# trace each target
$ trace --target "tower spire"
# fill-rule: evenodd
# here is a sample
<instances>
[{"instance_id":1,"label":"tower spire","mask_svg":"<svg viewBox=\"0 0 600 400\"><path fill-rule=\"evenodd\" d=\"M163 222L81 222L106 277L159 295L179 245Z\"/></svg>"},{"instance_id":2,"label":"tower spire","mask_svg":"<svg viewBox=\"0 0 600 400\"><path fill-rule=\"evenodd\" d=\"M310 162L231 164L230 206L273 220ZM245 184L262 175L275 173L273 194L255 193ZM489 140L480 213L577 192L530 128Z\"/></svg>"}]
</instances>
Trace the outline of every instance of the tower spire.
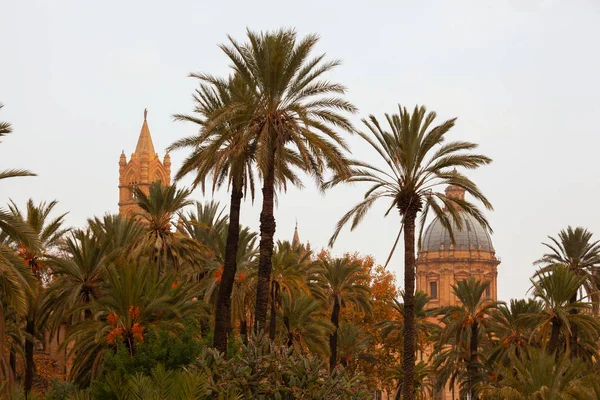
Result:
<instances>
[{"instance_id":1,"label":"tower spire","mask_svg":"<svg viewBox=\"0 0 600 400\"><path fill-rule=\"evenodd\" d=\"M149 129L147 122L147 108L144 111L144 119L142 127L140 133L136 148L135 153L140 158L144 152L147 152L150 160L154 159L156 153L153 144Z\"/></svg>"},{"instance_id":2,"label":"tower spire","mask_svg":"<svg viewBox=\"0 0 600 400\"><path fill-rule=\"evenodd\" d=\"M292 247L295 248L299 246L300 246L300 240L298 232L298 222L296 217L296 221L294 233L292 243Z\"/></svg>"}]
</instances>

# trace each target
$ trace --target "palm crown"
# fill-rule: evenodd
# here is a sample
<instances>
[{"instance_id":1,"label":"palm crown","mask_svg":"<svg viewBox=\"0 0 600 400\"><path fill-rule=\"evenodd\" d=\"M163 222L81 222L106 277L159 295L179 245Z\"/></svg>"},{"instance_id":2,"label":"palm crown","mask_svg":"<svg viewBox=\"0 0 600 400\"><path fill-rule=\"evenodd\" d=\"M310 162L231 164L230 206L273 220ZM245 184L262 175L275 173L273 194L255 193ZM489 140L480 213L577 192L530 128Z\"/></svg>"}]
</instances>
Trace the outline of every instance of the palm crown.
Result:
<instances>
[{"instance_id":1,"label":"palm crown","mask_svg":"<svg viewBox=\"0 0 600 400\"><path fill-rule=\"evenodd\" d=\"M386 198L391 200L386 216L393 208L397 208L401 215L422 211L421 224L421 231L431 209L452 236L450 217L454 220L459 229L463 226L459 210L469 214L491 231L489 224L477 206L466 200L432 191L443 185L455 185L462 188L476 199L482 202L487 209L493 208L476 184L454 168L475 169L492 161L484 155L469 153L478 146L473 143L461 141L445 142L445 136L455 124L455 118L431 128L436 115L435 111L427 113L425 107L415 107L412 114L405 108L399 106L398 114L385 115L390 130L385 130L374 115L362 120L369 131L358 133L378 154L384 162L386 167L382 168L356 160L352 162L353 167L351 177L337 176L329 182L328 187L343 182L363 182L373 184L365 194L364 199L343 216L338 223L334 234L330 240L330 246L334 243L343 227L351 220L351 229L355 228L362 220L374 203L379 199Z\"/></svg>"}]
</instances>

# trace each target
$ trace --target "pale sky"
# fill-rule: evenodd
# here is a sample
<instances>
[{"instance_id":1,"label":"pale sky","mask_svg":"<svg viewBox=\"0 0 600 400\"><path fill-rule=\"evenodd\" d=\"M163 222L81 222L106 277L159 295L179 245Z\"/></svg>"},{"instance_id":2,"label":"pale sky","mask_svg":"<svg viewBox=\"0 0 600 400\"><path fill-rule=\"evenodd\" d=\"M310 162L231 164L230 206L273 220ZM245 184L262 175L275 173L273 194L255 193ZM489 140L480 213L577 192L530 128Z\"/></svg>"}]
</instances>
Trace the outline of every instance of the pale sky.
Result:
<instances>
[{"instance_id":1,"label":"pale sky","mask_svg":"<svg viewBox=\"0 0 600 400\"><path fill-rule=\"evenodd\" d=\"M600 239L599 181L597 152L600 144L597 119L600 114L600 4L596 1L318 1L240 1L218 2L188 1L0 1L1 37L0 102L5 104L0 121L11 121L15 132L0 143L0 169L19 166L36 172L40 176L3 181L0 186L0 205L11 199L22 205L30 196L36 201L58 199L58 211L68 212L68 224L80 228L88 217L118 211L118 160L122 149L129 156L134 150L143 119L143 108L149 108L148 123L159 155L172 141L194 132L195 126L172 122L172 114L191 112L194 80L186 76L191 72L205 72L223 76L228 74L228 61L217 45L227 41L227 33L243 42L246 28L259 31L294 26L300 35L317 32L322 36L317 50L344 62L329 78L348 87L347 98L361 110L353 119L359 127L361 117L396 111L398 102L411 108L420 103L437 112L440 124L445 118L459 117L449 138L479 142L481 151L495 161L470 175L496 207L488 216L494 229L493 242L500 259L498 286L500 300L525 296L533 270L532 262L545 252L541 242L569 225L588 227ZM278 239L291 239L297 217L301 239L310 241L314 249L325 246L337 220L364 195L364 186L339 187L322 196L308 179L305 188L281 194L276 212ZM384 263L398 229L399 215L382 216L388 204L383 203L373 209L358 230L343 232L332 252L358 251ZM247 201L242 210L242 222L257 231L261 200L259 195L254 205ZM377 156L354 137L350 141L355 157L374 162ZM389 267L402 283L403 252L397 251ZM186 152L172 153L173 169L178 167ZM215 196L226 204L227 192ZM193 199L202 200L201 191L194 191Z\"/></svg>"}]
</instances>

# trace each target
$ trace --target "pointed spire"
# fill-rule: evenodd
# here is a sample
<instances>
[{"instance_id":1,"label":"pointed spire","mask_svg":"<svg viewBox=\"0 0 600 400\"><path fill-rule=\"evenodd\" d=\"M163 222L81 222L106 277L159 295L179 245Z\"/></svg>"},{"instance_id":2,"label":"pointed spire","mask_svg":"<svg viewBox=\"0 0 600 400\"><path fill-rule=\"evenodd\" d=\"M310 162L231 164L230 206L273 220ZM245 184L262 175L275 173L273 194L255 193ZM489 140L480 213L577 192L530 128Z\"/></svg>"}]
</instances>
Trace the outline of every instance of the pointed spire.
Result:
<instances>
[{"instance_id":1,"label":"pointed spire","mask_svg":"<svg viewBox=\"0 0 600 400\"><path fill-rule=\"evenodd\" d=\"M300 240L298 232L298 226L297 217L296 219L296 223L293 238L292 243L292 247L295 248L299 246L300 246Z\"/></svg>"},{"instance_id":2,"label":"pointed spire","mask_svg":"<svg viewBox=\"0 0 600 400\"><path fill-rule=\"evenodd\" d=\"M147 108L144 111L144 120L139 137L136 148L135 153L137 156L141 156L145 152L147 152L150 159L154 158L156 154L153 144L149 129L147 122Z\"/></svg>"}]
</instances>

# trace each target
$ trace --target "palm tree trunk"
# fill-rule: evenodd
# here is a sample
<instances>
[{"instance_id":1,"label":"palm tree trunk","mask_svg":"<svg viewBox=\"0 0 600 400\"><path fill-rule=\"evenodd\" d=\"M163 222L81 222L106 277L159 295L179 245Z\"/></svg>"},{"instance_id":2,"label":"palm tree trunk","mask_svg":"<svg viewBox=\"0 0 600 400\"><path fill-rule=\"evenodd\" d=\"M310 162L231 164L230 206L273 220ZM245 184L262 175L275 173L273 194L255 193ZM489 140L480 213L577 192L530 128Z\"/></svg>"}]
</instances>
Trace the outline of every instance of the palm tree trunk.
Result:
<instances>
[{"instance_id":1,"label":"palm tree trunk","mask_svg":"<svg viewBox=\"0 0 600 400\"><path fill-rule=\"evenodd\" d=\"M9 353L9 363L11 371L12 376L13 380L16 374L16 353L14 349L15 348L10 348Z\"/></svg>"},{"instance_id":2,"label":"palm tree trunk","mask_svg":"<svg viewBox=\"0 0 600 400\"><path fill-rule=\"evenodd\" d=\"M4 346L5 340L5 329L4 308L0 300L0 377L4 378L10 385L12 382L12 371L10 367L9 363L6 362L5 355L5 350Z\"/></svg>"},{"instance_id":3,"label":"palm tree trunk","mask_svg":"<svg viewBox=\"0 0 600 400\"><path fill-rule=\"evenodd\" d=\"M290 327L290 323L288 315L283 317L283 322L286 329L288 333L288 337L287 344L288 347L292 347L293 345L293 335L291 332Z\"/></svg>"},{"instance_id":4,"label":"palm tree trunk","mask_svg":"<svg viewBox=\"0 0 600 400\"><path fill-rule=\"evenodd\" d=\"M548 350L549 354L554 354L558 346L560 330L561 326L561 322L558 318L554 317L552 320L552 324L550 341L548 346Z\"/></svg>"},{"instance_id":5,"label":"palm tree trunk","mask_svg":"<svg viewBox=\"0 0 600 400\"><path fill-rule=\"evenodd\" d=\"M278 293L277 286L277 282L271 282L271 286L272 286L270 299L271 309L270 317L269 332L269 337L271 341L275 341L276 329L276 307L277 291Z\"/></svg>"},{"instance_id":6,"label":"palm tree trunk","mask_svg":"<svg viewBox=\"0 0 600 400\"><path fill-rule=\"evenodd\" d=\"M26 332L28 335L25 340L25 361L26 365L25 372L25 378L24 385L25 393L29 393L32 389L34 369L34 351L35 331L34 318L28 318L26 324Z\"/></svg>"},{"instance_id":7,"label":"palm tree trunk","mask_svg":"<svg viewBox=\"0 0 600 400\"><path fill-rule=\"evenodd\" d=\"M415 274L415 225L416 213L408 212L404 217L404 229L405 261L404 265L405 283L404 306L405 310L404 315L403 340L403 369L404 375L402 389L402 396L404 400L410 400L414 399L414 380L415 358L415 323L414 314Z\"/></svg>"},{"instance_id":8,"label":"palm tree trunk","mask_svg":"<svg viewBox=\"0 0 600 400\"><path fill-rule=\"evenodd\" d=\"M471 336L469 354L469 391L471 400L475 400L474 383L477 375L478 349L478 324L479 323L475 322L471 327Z\"/></svg>"},{"instance_id":9,"label":"palm tree trunk","mask_svg":"<svg viewBox=\"0 0 600 400\"><path fill-rule=\"evenodd\" d=\"M330 371L333 371L337 362L337 354L338 332L339 322L340 304L337 295L334 299L334 304L331 317L331 321L335 328L334 332L330 336Z\"/></svg>"},{"instance_id":10,"label":"palm tree trunk","mask_svg":"<svg viewBox=\"0 0 600 400\"><path fill-rule=\"evenodd\" d=\"M245 316L241 319L240 324L240 334L242 338L243 343L246 345L248 344L248 323L246 318Z\"/></svg>"},{"instance_id":11,"label":"palm tree trunk","mask_svg":"<svg viewBox=\"0 0 600 400\"><path fill-rule=\"evenodd\" d=\"M241 183L238 178L233 177L229 217L229 224L226 243L224 264L221 282L219 287L215 315L214 339L213 344L216 349L226 357L226 353L228 342L228 335L231 318L231 296L237 270L237 259L240 225L240 214L241 202L243 195Z\"/></svg>"},{"instance_id":12,"label":"palm tree trunk","mask_svg":"<svg viewBox=\"0 0 600 400\"><path fill-rule=\"evenodd\" d=\"M255 316L254 326L256 332L266 329L266 323L270 284L270 279L272 268L272 258L276 225L274 214L275 161L275 147L273 147L267 161L266 169L262 191L263 197L262 211L260 217L260 236L259 255L258 278L256 295Z\"/></svg>"},{"instance_id":13,"label":"palm tree trunk","mask_svg":"<svg viewBox=\"0 0 600 400\"><path fill-rule=\"evenodd\" d=\"M570 352L571 358L574 358L578 357L578 328L576 324L572 322L571 327L571 334L569 338L569 342ZM570 304L577 302L577 292L570 298ZM569 312L571 314L577 314L579 310L571 308Z\"/></svg>"}]
</instances>

